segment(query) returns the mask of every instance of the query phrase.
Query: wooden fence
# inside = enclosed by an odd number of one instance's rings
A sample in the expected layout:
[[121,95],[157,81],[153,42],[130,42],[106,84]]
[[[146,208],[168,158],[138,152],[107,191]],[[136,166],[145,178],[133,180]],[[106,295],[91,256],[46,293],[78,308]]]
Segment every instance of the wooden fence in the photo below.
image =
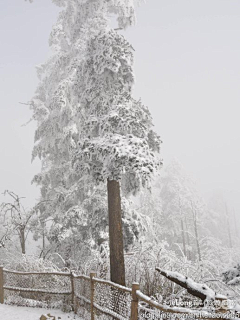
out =
[[[191,319],[222,319],[222,310],[218,310],[216,314],[185,308],[179,308],[162,305],[143,294],[140,290],[138,283],[133,283],[131,289],[114,283],[109,281],[96,278],[96,274],[91,272],[90,276],[80,275],[75,275],[74,273],[50,272],[18,272],[5,269],[0,266],[0,303],[4,303],[4,296],[8,291],[17,295],[25,293],[36,294],[36,301],[40,294],[47,295],[48,299],[50,295],[60,295],[68,298],[68,301],[75,313],[80,313],[85,319],[98,320],[111,320],[113,319],[124,320],[167,319],[173,314],[180,315],[176,318],[181,318],[185,317]],[[223,317],[226,319],[234,318],[232,314],[231,317]]]

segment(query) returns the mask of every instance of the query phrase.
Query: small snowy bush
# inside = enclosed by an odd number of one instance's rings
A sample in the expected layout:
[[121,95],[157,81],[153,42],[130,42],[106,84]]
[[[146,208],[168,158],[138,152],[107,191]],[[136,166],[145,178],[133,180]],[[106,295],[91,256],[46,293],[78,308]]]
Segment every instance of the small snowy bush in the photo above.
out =
[[[47,272],[51,274],[47,275],[36,274],[32,275],[11,274],[7,273],[6,278],[7,285],[18,288],[33,289],[40,289],[57,292],[63,288],[69,288],[69,279],[70,278],[56,275],[52,275],[51,272],[59,272],[61,271],[52,261],[40,259],[33,256],[27,256],[23,255],[19,260],[10,260],[5,266],[6,269],[19,272]],[[69,312],[71,308],[70,295],[61,295],[55,294],[26,291],[10,291],[6,290],[5,300],[7,304],[36,307],[49,308],[58,308],[64,311]]]
[[61,271],[52,261],[48,260],[44,260],[44,259],[33,256],[22,255],[19,259],[13,258],[15,257],[10,257],[9,261],[6,262],[5,267],[6,268],[10,270],[26,272],[57,272]]

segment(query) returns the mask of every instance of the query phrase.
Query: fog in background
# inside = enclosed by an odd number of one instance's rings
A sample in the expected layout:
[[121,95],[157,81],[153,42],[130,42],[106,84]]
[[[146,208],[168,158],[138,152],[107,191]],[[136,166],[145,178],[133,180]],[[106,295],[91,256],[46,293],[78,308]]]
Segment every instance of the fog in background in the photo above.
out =
[[[240,95],[239,91],[240,75],[240,0],[149,0],[137,10],[137,25],[124,33],[135,49],[135,66],[136,82],[134,96],[142,98],[143,103],[149,106],[154,122],[156,130],[163,140],[162,155],[166,166],[173,157],[178,159],[189,173],[196,181],[201,192],[207,197],[211,194],[220,191],[224,194],[230,208],[235,207],[236,213],[240,217],[240,148],[239,111]],[[33,4],[20,0],[0,0],[0,140],[1,146],[0,169],[0,192],[9,189],[27,198],[26,204],[30,206],[35,204],[39,194],[38,189],[30,184],[35,173],[40,172],[40,162],[35,160],[31,165],[31,153],[35,126],[33,122],[25,126],[21,126],[29,121],[31,114],[28,107],[18,103],[30,101],[38,84],[35,66],[45,61],[49,55],[48,39],[52,26],[56,20],[59,9],[48,0],[35,0]]]

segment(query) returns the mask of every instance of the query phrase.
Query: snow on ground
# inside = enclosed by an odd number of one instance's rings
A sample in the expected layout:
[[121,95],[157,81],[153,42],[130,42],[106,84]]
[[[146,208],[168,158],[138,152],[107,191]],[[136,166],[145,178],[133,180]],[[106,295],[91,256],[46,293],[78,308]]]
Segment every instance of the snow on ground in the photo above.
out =
[[0,304],[0,319],[3,320],[39,320],[41,315],[45,315],[50,313],[52,315],[56,317],[56,320],[60,319],[63,320],[85,320],[81,318],[80,318],[73,313],[63,313],[62,311],[58,310],[54,310],[39,308],[23,307],[6,305],[4,304]]

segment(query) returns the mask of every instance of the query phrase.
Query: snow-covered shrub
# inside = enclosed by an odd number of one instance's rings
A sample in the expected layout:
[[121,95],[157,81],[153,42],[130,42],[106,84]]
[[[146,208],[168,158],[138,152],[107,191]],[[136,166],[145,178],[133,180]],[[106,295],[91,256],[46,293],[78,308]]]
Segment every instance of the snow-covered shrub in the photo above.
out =
[[[154,268],[159,267],[162,269],[178,272],[183,275],[191,278],[198,283],[205,283],[216,292],[222,294],[226,295],[230,298],[235,299],[240,297],[239,293],[235,286],[233,291],[230,285],[227,285],[222,282],[221,273],[225,266],[222,262],[219,263],[215,260],[191,261],[183,256],[178,256],[175,251],[170,250],[168,245],[166,242],[154,243],[144,243],[134,248],[130,254],[126,256],[126,272],[127,286],[130,287],[133,282],[139,282],[141,290],[147,295],[153,297],[159,301],[165,300],[170,300],[177,297],[183,299],[191,300],[196,298],[186,293],[184,289],[159,274]],[[225,278],[229,279],[235,276],[235,280],[240,272],[240,265],[225,273]],[[231,260],[231,254],[229,254],[229,260]]]
[[17,260],[14,256],[8,258],[10,259],[5,263],[5,268],[9,269],[10,270],[26,272],[58,272],[62,271],[51,261],[46,259],[39,258],[33,255],[31,256],[23,255],[18,259]]
[[71,308],[71,306],[70,301],[67,302],[63,300],[60,296],[53,297],[46,299],[46,295],[41,294],[37,293],[38,294],[29,293],[19,294],[21,293],[16,294],[15,292],[11,292],[6,295],[5,299],[5,303],[9,305],[13,305],[29,307],[43,308],[56,309],[60,309],[64,312],[69,312]]
[[19,249],[16,248],[13,243],[10,243],[10,245],[8,245],[8,248],[0,248],[0,264],[3,266],[9,265],[11,262],[12,261],[18,261],[16,260],[21,259],[21,255],[22,256],[19,250]]
[[169,269],[173,269],[176,264],[179,260],[174,252],[168,249],[168,246],[166,242],[162,242],[158,244],[146,243],[142,244],[137,247],[133,248],[133,252],[126,255],[126,273],[127,285],[130,286],[134,282],[139,282],[141,290],[148,296],[160,295],[166,297],[172,293],[172,284],[164,278],[159,276],[158,272],[156,272],[155,268],[160,265],[164,268]]
[[[58,308],[68,311],[68,304],[71,309],[71,298],[69,294],[52,294],[51,291],[58,292],[64,290],[68,291],[70,286],[70,278],[67,276],[61,276],[50,273],[62,271],[52,262],[53,261],[40,259],[33,256],[27,256],[23,255],[19,260],[11,260],[5,265],[5,269],[12,271],[16,271],[16,273],[5,272],[5,282],[7,286],[18,288],[23,288],[27,291],[11,291],[5,290],[5,300],[7,304],[11,304],[24,306]],[[47,292],[44,293],[28,291],[28,289],[40,289]],[[29,272],[34,274],[23,274],[20,272]]]
[[230,285],[235,285],[240,284],[240,265],[238,262],[238,264],[231,268],[230,268],[222,273],[223,281],[226,283]]
[[48,307],[47,303],[39,301],[38,301],[31,299],[26,299],[18,295],[16,295],[13,293],[12,293],[8,295],[6,300],[5,303],[10,305],[23,306],[31,307],[42,308],[46,308]]

